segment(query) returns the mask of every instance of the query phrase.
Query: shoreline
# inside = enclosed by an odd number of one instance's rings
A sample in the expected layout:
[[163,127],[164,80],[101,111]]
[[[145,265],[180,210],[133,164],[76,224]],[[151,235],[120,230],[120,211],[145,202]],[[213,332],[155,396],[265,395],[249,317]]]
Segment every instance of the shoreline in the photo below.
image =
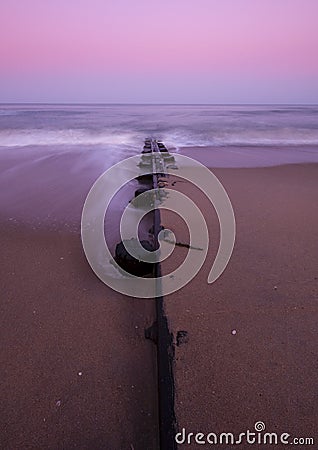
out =
[[256,168],[282,166],[292,164],[313,164],[318,163],[318,145],[263,145],[228,145],[224,146],[206,146],[202,147],[196,146],[179,147],[179,152],[186,156],[193,157],[203,164],[210,168],[240,168]]
[[[3,175],[0,182],[0,222],[4,223],[10,221],[36,229],[49,229],[53,231],[69,229],[70,232],[80,233],[80,223],[82,210],[87,194],[96,180],[106,169],[98,168],[98,158],[94,161],[88,161],[88,168],[83,173],[84,163],[75,154],[73,164],[70,155],[62,155],[59,161],[59,155],[55,158],[53,170],[48,169],[47,160],[44,165],[30,162],[28,171],[15,166],[16,158],[9,162],[7,167],[3,166]],[[303,148],[299,148],[300,154],[293,154],[294,160],[286,161],[285,148],[283,151],[285,159],[275,161],[271,158],[260,160],[258,155],[248,163],[244,162],[247,156],[245,152],[241,157],[237,152],[234,158],[232,153],[224,154],[224,147],[184,147],[179,149],[180,154],[196,159],[212,171],[241,170],[257,170],[262,169],[297,166],[301,167],[314,166],[318,164],[318,149],[314,145],[315,152],[309,152],[308,161],[300,161],[303,154]],[[122,210],[127,205],[127,200],[132,198],[134,190],[138,188],[138,183],[130,182],[119,195],[111,213],[115,219],[115,225],[109,221],[108,225],[118,240],[116,229],[120,219]],[[74,170],[71,168],[80,164],[81,168]],[[252,147],[248,151],[254,153],[256,148]],[[229,147],[227,151],[233,151]],[[42,189],[43,185],[48,189]]]

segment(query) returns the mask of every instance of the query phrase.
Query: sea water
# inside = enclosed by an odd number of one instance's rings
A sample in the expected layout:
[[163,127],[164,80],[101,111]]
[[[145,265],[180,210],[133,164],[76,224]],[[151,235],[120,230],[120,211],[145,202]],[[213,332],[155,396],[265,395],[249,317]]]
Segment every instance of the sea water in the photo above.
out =
[[106,169],[125,158],[140,153],[145,138],[149,137],[162,140],[172,152],[180,152],[196,158],[210,167],[246,167],[307,162],[318,162],[318,106],[237,105],[119,105],[11,104],[0,106],[0,213],[3,218],[15,220],[29,220],[40,224],[55,221],[61,221],[78,228],[82,206],[92,184]]

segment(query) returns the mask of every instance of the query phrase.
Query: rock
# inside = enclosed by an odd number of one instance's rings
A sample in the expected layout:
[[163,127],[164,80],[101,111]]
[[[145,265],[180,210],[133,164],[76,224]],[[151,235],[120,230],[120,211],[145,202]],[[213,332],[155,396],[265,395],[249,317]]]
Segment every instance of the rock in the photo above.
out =
[[153,175],[151,174],[144,174],[146,175],[141,175],[135,178],[141,183],[148,184],[152,183],[150,184],[152,184],[153,179]]
[[[131,274],[137,276],[142,276],[149,275],[153,273],[154,265],[153,263],[144,262],[139,260],[130,254],[126,249],[124,245],[124,241],[122,241],[116,245],[115,254],[114,258],[117,263],[122,269]],[[140,243],[146,250],[151,251],[155,250],[154,246],[151,242],[143,239]],[[137,238],[131,238],[129,244],[130,246],[138,243]],[[136,251],[138,252],[137,244],[136,246]]]
[[185,344],[189,342],[189,339],[188,332],[183,330],[181,330],[177,332],[176,341],[176,345],[179,346],[183,344]]

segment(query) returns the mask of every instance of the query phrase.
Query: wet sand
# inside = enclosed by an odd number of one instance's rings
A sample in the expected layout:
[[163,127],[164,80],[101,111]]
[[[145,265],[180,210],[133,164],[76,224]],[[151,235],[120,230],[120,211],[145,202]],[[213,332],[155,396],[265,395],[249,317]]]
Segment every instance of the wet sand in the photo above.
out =
[[310,163],[318,163],[318,150],[316,145],[311,145],[301,146],[297,145],[289,146],[276,146],[272,145],[256,146],[237,146],[190,147],[184,147],[179,149],[180,153],[186,156],[192,157],[208,167],[219,168],[243,168],[266,167],[271,167],[280,165]]
[[[317,443],[317,394],[318,372],[317,359],[318,241],[318,164],[295,164],[263,168],[213,169],[229,194],[236,215],[237,229],[235,249],[229,264],[222,276],[212,285],[207,285],[207,277],[219,243],[219,227],[217,217],[205,196],[188,183],[176,183],[174,187],[194,199],[201,209],[207,221],[211,240],[208,257],[200,273],[185,288],[165,298],[165,306],[170,326],[175,338],[179,330],[188,332],[188,342],[175,347],[176,416],[179,430],[185,428],[187,433],[231,432],[238,434],[247,430],[254,431],[254,422],[263,421],[268,432],[288,433],[293,437],[315,437]],[[175,232],[178,241],[189,242],[186,225],[168,210],[161,213],[163,225]],[[187,249],[177,246],[173,256],[162,264],[163,273],[168,273],[179,264],[186,255]],[[194,449],[203,447],[193,443],[184,447]],[[169,184],[175,180],[170,177]]]

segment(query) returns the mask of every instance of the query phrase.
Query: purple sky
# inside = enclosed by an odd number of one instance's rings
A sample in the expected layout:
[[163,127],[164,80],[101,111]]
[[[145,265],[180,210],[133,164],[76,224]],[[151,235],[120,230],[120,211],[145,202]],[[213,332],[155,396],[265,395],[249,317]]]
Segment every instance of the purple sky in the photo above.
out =
[[318,0],[74,0],[0,0],[0,102],[65,102],[202,103],[318,103]]

